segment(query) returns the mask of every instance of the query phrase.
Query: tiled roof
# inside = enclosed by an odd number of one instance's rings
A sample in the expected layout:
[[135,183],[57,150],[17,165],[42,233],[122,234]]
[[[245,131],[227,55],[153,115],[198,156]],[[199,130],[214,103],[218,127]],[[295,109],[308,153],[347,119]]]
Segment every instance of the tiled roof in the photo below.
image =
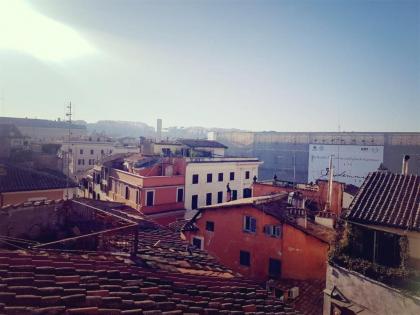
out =
[[[65,188],[67,187],[67,182],[65,178],[59,177],[43,172],[31,169],[8,164],[0,164],[0,192],[30,191],[35,190],[41,190]],[[69,187],[76,187],[75,183],[69,180]]]
[[420,176],[416,175],[410,175],[394,174],[389,172],[377,171],[368,175],[351,205],[347,217],[348,220],[361,223],[385,226],[403,229],[414,230],[420,231]]
[[195,148],[196,147],[200,147],[219,148],[226,148],[228,147],[216,141],[211,140],[197,139],[179,139],[178,141],[183,144],[187,146]]
[[293,299],[288,299],[286,304],[290,305],[294,307],[304,315],[318,315],[322,314],[323,310],[323,303],[324,295],[323,291],[325,288],[325,281],[321,280],[304,280],[282,279],[281,281],[277,281],[276,287],[283,290],[288,290],[294,287],[299,287],[299,294],[297,298]]
[[286,305],[279,300],[269,296],[268,292],[250,280],[237,277],[216,277],[198,273],[189,274],[162,269],[151,268],[143,264],[142,260],[121,254],[99,253],[69,253],[54,251],[38,251],[21,250],[17,251],[0,251],[0,313],[5,314],[151,314],[171,315],[191,313],[198,314],[287,314],[299,314],[293,307]]
[[178,220],[174,222],[173,222],[168,225],[168,228],[176,232],[180,232],[184,229],[185,225],[190,221],[188,220]]

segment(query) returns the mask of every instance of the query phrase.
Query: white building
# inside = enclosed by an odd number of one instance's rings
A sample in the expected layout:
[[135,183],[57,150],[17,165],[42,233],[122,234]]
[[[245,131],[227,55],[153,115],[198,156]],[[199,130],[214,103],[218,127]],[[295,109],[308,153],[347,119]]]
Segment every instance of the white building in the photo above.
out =
[[[230,190],[230,199],[233,200],[252,196],[252,185],[254,178],[258,178],[258,168],[261,163],[257,158],[225,157],[213,158],[202,157],[198,158],[186,158],[185,193],[185,208],[188,210],[193,210],[204,206],[229,201],[228,190]],[[189,211],[187,215],[188,216],[196,212],[194,211]]]
[[111,140],[95,139],[90,138],[90,140],[71,140],[70,142],[66,141],[62,143],[61,154],[64,160],[64,165],[68,165],[70,175],[75,176],[80,175],[86,171],[93,168],[96,162],[100,161],[105,157],[115,154],[122,153],[139,153],[139,148],[132,146],[124,146]]

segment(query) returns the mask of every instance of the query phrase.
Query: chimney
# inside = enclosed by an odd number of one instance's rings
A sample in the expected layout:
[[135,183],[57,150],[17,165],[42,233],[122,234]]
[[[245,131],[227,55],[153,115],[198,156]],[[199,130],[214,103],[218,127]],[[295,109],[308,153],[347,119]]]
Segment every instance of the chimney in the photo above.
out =
[[160,142],[162,139],[162,119],[157,119],[156,138],[157,142]]
[[404,155],[403,159],[402,168],[402,174],[404,175],[408,175],[408,167],[410,156],[408,155]]
[[331,209],[332,204],[333,186],[333,157],[332,154],[329,158],[329,176],[328,183],[327,200],[324,211],[330,211]]

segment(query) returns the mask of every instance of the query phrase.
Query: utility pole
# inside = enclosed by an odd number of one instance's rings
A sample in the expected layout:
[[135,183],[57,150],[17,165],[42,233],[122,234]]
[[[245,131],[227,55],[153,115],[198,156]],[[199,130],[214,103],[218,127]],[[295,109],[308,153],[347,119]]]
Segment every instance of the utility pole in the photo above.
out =
[[71,133],[72,113],[72,108],[71,101],[67,107],[67,109],[66,116],[68,124],[68,143],[66,155],[67,157],[66,163],[67,167],[66,186],[66,200],[70,199],[69,198],[69,186],[70,166],[70,147]]

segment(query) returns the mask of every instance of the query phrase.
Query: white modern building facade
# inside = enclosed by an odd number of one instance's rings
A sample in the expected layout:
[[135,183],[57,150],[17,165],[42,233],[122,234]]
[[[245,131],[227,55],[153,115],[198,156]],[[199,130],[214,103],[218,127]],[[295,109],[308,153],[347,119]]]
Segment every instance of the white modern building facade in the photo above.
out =
[[252,196],[252,184],[254,179],[258,178],[258,168],[261,163],[258,158],[236,157],[222,157],[218,158],[215,157],[211,158],[187,158],[185,181],[185,207],[188,211],[186,216],[191,215],[196,211],[191,211],[204,206]]

